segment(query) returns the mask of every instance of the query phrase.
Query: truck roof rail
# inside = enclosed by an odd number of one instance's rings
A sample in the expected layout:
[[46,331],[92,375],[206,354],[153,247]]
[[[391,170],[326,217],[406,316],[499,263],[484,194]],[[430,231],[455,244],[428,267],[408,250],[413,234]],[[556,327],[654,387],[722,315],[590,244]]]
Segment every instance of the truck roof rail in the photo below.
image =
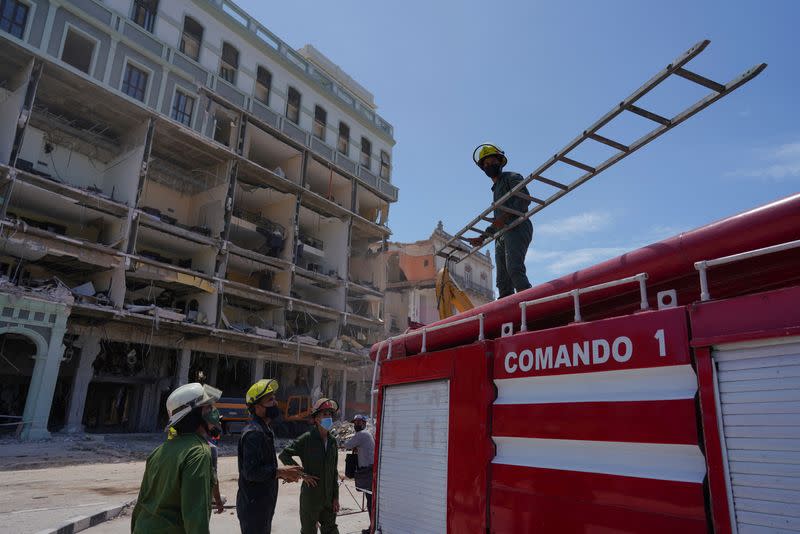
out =
[[694,264],[695,268],[699,272],[701,291],[701,301],[707,301],[711,298],[709,292],[707,274],[708,268],[744,260],[750,258],[800,247],[800,240],[796,240],[788,242],[735,254],[710,260],[705,260],[699,261]]

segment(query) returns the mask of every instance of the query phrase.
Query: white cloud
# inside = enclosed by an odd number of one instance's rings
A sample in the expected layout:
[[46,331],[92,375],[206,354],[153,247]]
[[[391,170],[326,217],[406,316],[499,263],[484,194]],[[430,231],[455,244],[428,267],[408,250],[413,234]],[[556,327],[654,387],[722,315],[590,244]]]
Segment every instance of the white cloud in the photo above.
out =
[[536,225],[534,231],[537,237],[549,237],[566,238],[602,230],[608,227],[611,221],[611,217],[609,213],[603,212],[586,212],[553,221],[542,223]]
[[546,272],[553,276],[564,275],[612,258],[634,249],[637,247],[590,247],[564,251],[538,251],[532,248],[528,252],[526,258],[532,277],[538,278],[537,273]]
[[763,166],[758,168],[740,169],[728,172],[725,176],[738,177],[750,177],[780,181],[789,178],[793,178],[800,177],[800,142],[793,142],[784,144],[769,150],[763,151],[761,158],[764,162]]

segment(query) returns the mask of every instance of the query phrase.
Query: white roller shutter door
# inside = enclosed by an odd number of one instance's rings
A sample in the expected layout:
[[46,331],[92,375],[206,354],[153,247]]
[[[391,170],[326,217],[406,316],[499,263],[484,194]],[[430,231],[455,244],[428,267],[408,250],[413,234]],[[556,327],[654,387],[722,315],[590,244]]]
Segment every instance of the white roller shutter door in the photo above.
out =
[[728,473],[735,515],[736,529],[741,534],[769,532],[800,532],[800,345],[796,338],[791,342],[767,342],[745,346],[715,347],[713,354],[717,369],[718,388],[722,418],[723,444],[727,452]]
[[446,532],[449,399],[449,380],[389,386],[385,387],[381,417],[379,461],[377,488],[377,526],[382,534],[442,534]]

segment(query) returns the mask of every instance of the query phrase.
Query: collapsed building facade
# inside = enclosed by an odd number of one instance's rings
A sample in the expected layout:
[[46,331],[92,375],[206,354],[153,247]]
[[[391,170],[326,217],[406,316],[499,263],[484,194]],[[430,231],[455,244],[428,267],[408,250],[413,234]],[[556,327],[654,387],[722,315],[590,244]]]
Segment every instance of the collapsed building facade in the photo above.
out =
[[49,430],[152,431],[165,423],[164,399],[175,386],[200,379],[223,389],[225,395],[241,396],[250,383],[267,375],[281,380],[281,395],[324,395],[341,400],[343,415],[368,405],[369,387],[364,348],[383,337],[386,275],[382,252],[389,234],[388,212],[399,191],[390,183],[393,128],[376,113],[373,96],[314,48],[293,49],[230,1],[86,0],[4,0],[0,12],[0,414],[5,429],[17,422],[24,438],[46,437]]
[[[387,273],[385,322],[388,335],[396,335],[403,332],[410,326],[433,323],[440,319],[436,294],[436,274],[445,266],[445,259],[437,254],[452,237],[444,229],[440,220],[438,225],[429,238],[411,243],[388,242],[386,253]],[[474,306],[485,304],[494,300],[493,279],[493,265],[489,252],[478,252],[458,263],[451,263],[448,274],[466,294]]]

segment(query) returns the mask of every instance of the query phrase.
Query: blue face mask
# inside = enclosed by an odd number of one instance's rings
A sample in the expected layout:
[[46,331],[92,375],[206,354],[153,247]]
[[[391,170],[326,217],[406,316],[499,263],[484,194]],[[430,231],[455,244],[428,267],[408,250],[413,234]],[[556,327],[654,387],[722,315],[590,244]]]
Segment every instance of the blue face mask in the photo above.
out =
[[331,417],[329,417],[321,419],[320,424],[325,430],[329,430],[332,427],[333,421]]

